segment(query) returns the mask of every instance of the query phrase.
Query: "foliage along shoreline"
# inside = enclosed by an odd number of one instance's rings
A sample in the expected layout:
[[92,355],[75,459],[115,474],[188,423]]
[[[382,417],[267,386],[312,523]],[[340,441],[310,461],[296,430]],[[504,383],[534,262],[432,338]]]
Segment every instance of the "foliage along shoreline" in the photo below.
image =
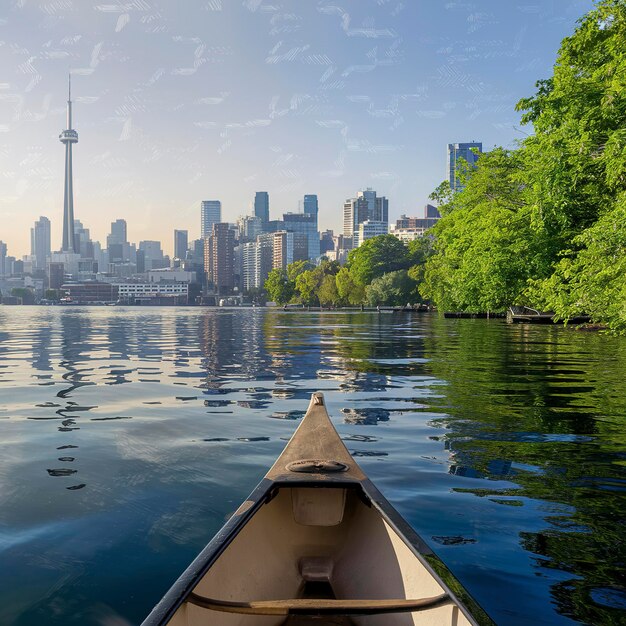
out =
[[265,284],[269,296],[278,303],[297,302],[310,305],[383,304],[393,305],[429,301],[442,311],[502,311],[515,304],[552,312],[563,322],[582,314],[618,333],[626,333],[626,0],[600,0],[592,11],[581,18],[573,35],[562,40],[552,78],[538,81],[536,95],[521,100],[515,109],[522,113],[521,122],[534,130],[512,150],[498,147],[480,156],[475,168],[464,172],[465,189],[453,195],[446,181],[430,197],[438,202],[442,218],[426,236],[407,245],[390,235],[375,237],[350,253],[345,267],[327,261],[314,268],[298,261],[284,270],[273,270]]

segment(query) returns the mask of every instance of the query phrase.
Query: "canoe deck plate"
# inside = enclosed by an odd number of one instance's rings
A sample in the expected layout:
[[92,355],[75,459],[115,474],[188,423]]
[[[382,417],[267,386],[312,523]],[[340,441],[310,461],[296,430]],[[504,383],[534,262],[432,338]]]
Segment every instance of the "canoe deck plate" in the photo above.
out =
[[286,467],[286,469],[292,472],[305,473],[327,473],[342,472],[348,470],[348,465],[335,460],[327,459],[304,459],[289,463]]

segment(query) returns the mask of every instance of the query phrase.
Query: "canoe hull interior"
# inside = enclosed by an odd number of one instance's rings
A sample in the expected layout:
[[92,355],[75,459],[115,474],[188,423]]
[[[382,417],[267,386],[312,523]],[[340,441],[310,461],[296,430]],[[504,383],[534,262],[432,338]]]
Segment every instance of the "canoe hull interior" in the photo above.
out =
[[[311,582],[326,589],[326,598],[358,600],[408,599],[436,597],[448,592],[417,552],[394,528],[377,507],[370,503],[361,485],[316,487],[282,485],[274,487],[269,498],[258,507],[215,558],[211,559],[189,589],[199,596],[227,601],[244,602],[278,600],[310,597]],[[474,624],[452,599],[447,603],[418,611],[377,615],[350,615],[349,621],[335,622],[327,617],[315,623],[350,623],[377,626],[441,625],[460,626]],[[219,626],[297,624],[297,618],[280,615],[249,615],[216,611],[183,601],[171,616],[160,623],[172,626],[198,626],[208,624]]]

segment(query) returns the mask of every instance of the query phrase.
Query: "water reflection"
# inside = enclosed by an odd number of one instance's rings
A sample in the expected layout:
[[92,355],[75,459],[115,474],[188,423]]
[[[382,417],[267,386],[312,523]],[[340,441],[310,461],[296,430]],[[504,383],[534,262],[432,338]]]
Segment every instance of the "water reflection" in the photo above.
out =
[[[499,623],[559,623],[618,623],[624,591],[618,582],[623,574],[622,540],[625,446],[624,438],[626,342],[560,328],[509,326],[496,322],[353,313],[287,313],[282,311],[174,309],[18,309],[0,308],[0,425],[5,433],[0,456],[0,522],[6,530],[0,549],[0,578],[10,573],[20,597],[0,589],[0,624],[100,624],[113,619],[137,623],[271,464],[304,413],[311,392],[323,390],[346,445],[405,516],[449,564]],[[144,580],[130,599],[117,567],[123,557],[129,580]],[[527,601],[512,611],[504,598],[523,595]]]

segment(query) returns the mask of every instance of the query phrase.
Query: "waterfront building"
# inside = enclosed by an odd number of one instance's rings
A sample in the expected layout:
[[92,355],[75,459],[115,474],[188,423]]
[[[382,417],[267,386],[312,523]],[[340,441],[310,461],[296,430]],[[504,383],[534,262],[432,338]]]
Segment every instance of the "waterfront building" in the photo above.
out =
[[382,221],[367,220],[359,224],[359,228],[355,235],[353,242],[353,246],[356,248],[363,244],[366,240],[378,236],[388,234],[388,222]]
[[50,221],[46,216],[41,216],[31,229],[31,246],[32,266],[33,270],[45,270],[48,258],[51,252],[51,228]]
[[185,259],[186,257],[188,246],[188,230],[174,230],[174,257],[177,259]]
[[297,232],[281,231],[273,234],[273,268],[285,269],[290,264],[299,260],[307,260],[308,248],[308,243],[306,235]]
[[172,269],[174,268],[161,268],[147,271],[147,278],[148,282],[164,282],[162,281],[171,282],[196,282],[196,273],[192,271],[188,271],[180,268]]
[[85,282],[68,283],[64,283],[60,288],[66,298],[77,304],[83,304],[109,302],[115,302],[118,298],[118,286],[107,282],[95,281],[83,281]]
[[181,299],[186,301],[189,291],[189,282],[164,281],[156,282],[130,281],[114,283],[118,291],[118,297],[121,301],[136,300],[147,300],[166,297]]
[[261,218],[262,229],[264,232],[266,226],[269,221],[269,193],[265,191],[259,191],[255,193],[254,208],[254,216]]
[[68,77],[67,125],[67,129],[62,131],[59,136],[59,141],[65,145],[65,169],[64,192],[63,231],[63,236],[61,252],[70,253],[76,253],[74,234],[74,216],[73,193],[72,152],[72,145],[78,142],[78,135],[76,130],[72,129],[71,77]]
[[234,270],[234,231],[229,224],[220,222],[213,225],[212,233],[205,240],[205,268],[208,286],[216,293],[225,294],[231,291],[235,287]]
[[222,221],[221,214],[221,201],[217,200],[206,200],[201,202],[201,237],[205,238],[211,235],[213,225]]
[[482,150],[482,142],[470,142],[468,143],[451,143],[447,145],[447,178],[449,182],[451,190],[455,192],[461,191],[464,187],[460,179],[459,174],[461,170],[461,161],[472,167],[474,167]]

